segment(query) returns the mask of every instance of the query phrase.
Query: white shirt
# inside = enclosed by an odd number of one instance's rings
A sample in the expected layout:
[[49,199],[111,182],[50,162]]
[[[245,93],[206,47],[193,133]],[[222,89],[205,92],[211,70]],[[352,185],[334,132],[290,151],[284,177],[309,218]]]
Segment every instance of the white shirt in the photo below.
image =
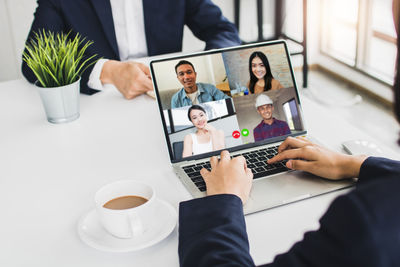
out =
[[195,92],[190,94],[186,93],[186,94],[192,102],[193,106],[195,104],[199,104],[199,102],[197,97],[199,94],[199,90],[198,90]]
[[197,137],[196,133],[191,133],[192,141],[192,154],[195,155],[201,154],[213,151],[212,140],[211,135],[210,137],[210,141],[206,143],[199,143]]
[[[114,25],[118,48],[121,61],[125,61],[132,60],[136,58],[144,57],[148,55],[147,46],[144,23],[143,8],[142,0],[110,0]],[[103,66],[109,59],[100,59],[95,65],[89,77],[88,86],[94,89],[101,90],[103,89],[103,85],[100,80],[100,77]]]

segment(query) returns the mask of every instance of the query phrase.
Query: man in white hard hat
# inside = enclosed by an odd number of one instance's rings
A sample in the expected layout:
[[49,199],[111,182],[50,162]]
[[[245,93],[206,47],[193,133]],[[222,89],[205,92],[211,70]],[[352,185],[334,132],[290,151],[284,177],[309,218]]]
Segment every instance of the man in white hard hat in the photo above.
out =
[[274,112],[273,102],[267,95],[261,94],[256,98],[256,102],[255,106],[258,112],[262,118],[262,121],[254,128],[253,133],[255,141],[261,141],[265,139],[280,136],[287,135],[291,133],[288,124],[284,121],[278,120],[273,117],[273,110]]

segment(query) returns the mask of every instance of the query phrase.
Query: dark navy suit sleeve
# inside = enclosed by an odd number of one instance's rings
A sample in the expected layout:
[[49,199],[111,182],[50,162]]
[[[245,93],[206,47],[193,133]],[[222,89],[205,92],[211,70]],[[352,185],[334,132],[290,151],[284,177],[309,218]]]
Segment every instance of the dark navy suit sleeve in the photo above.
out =
[[249,254],[249,247],[243,212],[242,202],[237,196],[231,195],[216,195],[184,202],[180,203],[179,220],[179,258],[181,266],[191,266],[189,267],[202,266],[206,267],[213,266],[255,266]]
[[400,162],[398,161],[388,159],[379,157],[369,157],[364,161],[360,170],[359,180],[357,184],[359,187],[366,184],[380,182],[381,180],[392,179],[396,177],[400,177]]
[[[303,240],[297,243],[286,253],[277,256],[272,263],[264,266],[305,266],[309,267],[320,266],[400,266],[400,255],[398,251],[400,244],[400,214],[398,210],[400,203],[400,162],[371,157],[364,161],[360,171],[359,184],[353,191],[336,199],[331,205],[320,221],[320,228],[316,231],[306,233]],[[244,225],[239,223],[239,218],[230,222],[230,216],[238,216],[239,206],[233,212],[230,200],[220,201],[217,196],[213,199],[197,199],[196,210],[186,210],[185,218],[180,219],[180,244],[179,248],[181,263],[192,263],[205,258],[211,263],[209,266],[251,266],[252,262],[249,259],[247,242]],[[245,233],[241,233],[242,240],[233,246],[215,249],[212,244],[219,241],[208,242],[215,239],[214,232],[221,236],[229,236],[239,230]],[[200,239],[187,234],[193,224]],[[242,256],[245,261],[237,260],[237,255]],[[217,225],[213,225],[210,220],[221,222]],[[181,244],[193,249],[187,251]],[[213,214],[205,213],[206,209],[211,210]],[[192,218],[189,213],[197,213]],[[181,205],[190,205],[189,201]],[[208,265],[193,265],[197,266],[206,266]],[[226,214],[227,209],[230,213]]]
[[186,4],[185,23],[191,30],[196,37],[206,42],[206,50],[215,48],[219,48],[239,45],[241,42],[235,25],[228,21],[222,14],[221,10],[209,0],[188,0]]
[[346,195],[339,197],[334,201],[320,221],[320,230],[306,233],[303,240],[294,245],[287,253],[277,256],[272,264],[268,266],[366,266],[400,266],[400,256],[398,252],[400,245],[400,213],[398,213],[400,202],[400,162],[381,158],[370,157],[361,165],[359,181],[355,190]]

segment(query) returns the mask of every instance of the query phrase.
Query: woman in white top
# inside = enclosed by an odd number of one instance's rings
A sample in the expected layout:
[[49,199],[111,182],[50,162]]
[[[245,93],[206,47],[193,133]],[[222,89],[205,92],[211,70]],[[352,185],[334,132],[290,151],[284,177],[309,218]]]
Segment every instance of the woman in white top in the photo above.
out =
[[188,118],[193,124],[197,129],[195,133],[189,134],[185,136],[182,157],[186,157],[222,149],[224,149],[225,145],[224,134],[222,130],[218,130],[209,124],[208,123],[208,119],[204,108],[198,105],[194,105],[189,108],[188,113]]

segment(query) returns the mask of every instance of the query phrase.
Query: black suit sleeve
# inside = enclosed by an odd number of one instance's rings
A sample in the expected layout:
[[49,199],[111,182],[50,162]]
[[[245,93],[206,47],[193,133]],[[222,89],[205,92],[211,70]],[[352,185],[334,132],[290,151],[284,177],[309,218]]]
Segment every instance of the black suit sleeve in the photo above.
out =
[[237,196],[231,195],[216,195],[184,202],[180,203],[179,220],[179,255],[180,265],[189,267],[202,266],[206,267],[213,266],[255,266],[249,254],[249,247],[243,213],[242,202]]
[[277,256],[272,264],[267,266],[350,266],[358,267],[371,266],[400,266],[400,257],[398,251],[400,244],[400,215],[397,208],[400,203],[400,162],[381,158],[369,157],[361,166],[357,188],[348,194],[337,198],[331,205],[326,213],[320,220],[320,230],[306,233],[303,240],[295,244],[287,253]]
[[[232,205],[232,199],[220,199],[218,195],[212,199],[198,199],[194,205],[181,203],[180,220],[179,253],[181,266],[254,266],[249,254],[248,243],[245,226],[241,221],[241,207]],[[320,221],[321,225],[320,230],[306,233],[303,240],[297,243],[286,253],[277,256],[273,263],[263,266],[294,266],[298,267],[335,266],[376,266],[372,260],[364,257],[364,252],[370,253],[377,249],[370,234],[370,228],[362,211],[363,207],[357,200],[346,197],[341,197],[335,201]],[[361,265],[356,264],[361,261]],[[292,222],[295,223],[295,217]]]
[[[302,267],[331,266],[400,266],[400,256],[398,252],[400,245],[400,214],[397,207],[400,202],[400,162],[377,158],[368,158],[362,165],[359,178],[360,186],[348,194],[337,198],[331,205],[320,221],[320,228],[316,231],[306,233],[303,240],[297,243],[286,253],[276,256],[274,262],[263,266],[298,266]],[[253,263],[249,254],[248,243],[241,205],[230,196],[225,194],[181,203],[180,218],[179,256],[182,266],[252,266]],[[297,218],[292,218],[294,224]]]
[[222,14],[221,10],[209,0],[190,0],[186,2],[185,23],[191,30],[196,37],[206,42],[206,50],[210,49],[226,47],[240,45],[241,42],[235,25],[228,21]]
[[[373,255],[380,249],[375,241],[375,237],[372,233],[373,228],[369,221],[370,219],[365,206],[360,199],[353,194],[337,198],[332,204],[324,216],[320,219],[320,228],[316,231],[312,231],[305,234],[303,240],[297,243],[286,253],[277,256],[272,263],[264,266],[290,266],[313,267],[322,266],[326,267],[333,266],[352,266],[357,267],[378,266],[379,259]],[[364,256],[369,254],[369,257]]]
[[386,158],[376,157],[368,157],[363,163],[360,170],[359,179],[357,185],[359,187],[372,183],[374,183],[392,179],[396,179],[396,177],[400,177],[400,161],[391,160]]
[[[26,45],[29,40],[35,36],[34,33],[45,29],[46,31],[61,32],[67,33],[72,29],[68,29],[68,27],[65,23],[61,9],[61,5],[59,4],[58,0],[37,0],[38,5],[34,14],[34,19],[26,41]],[[93,68],[93,64],[84,72],[81,78],[80,88],[82,93],[88,94],[92,94],[99,91],[90,88],[86,85],[90,74]],[[22,73],[29,82],[34,83],[37,79],[34,74],[24,61],[22,61]],[[86,55],[86,57],[90,57],[92,55]]]

